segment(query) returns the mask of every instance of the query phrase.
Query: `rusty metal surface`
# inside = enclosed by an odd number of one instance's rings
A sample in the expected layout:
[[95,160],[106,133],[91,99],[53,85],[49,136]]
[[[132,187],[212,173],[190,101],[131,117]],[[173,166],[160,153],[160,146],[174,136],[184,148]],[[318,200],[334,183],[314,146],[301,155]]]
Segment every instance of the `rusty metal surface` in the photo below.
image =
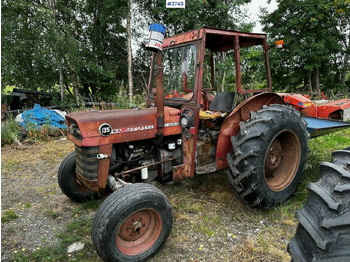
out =
[[189,177],[193,177],[191,175],[190,169],[191,169],[189,165],[187,164],[181,164],[183,165],[174,166],[173,169],[173,180],[174,182],[178,182],[183,180]]
[[236,36],[234,38],[234,49],[235,59],[236,77],[236,82],[237,92],[238,94],[242,93],[242,86],[241,75],[240,58],[240,53],[239,38],[240,37]]
[[174,157],[172,158],[171,158],[156,162],[145,165],[135,168],[124,171],[123,171],[120,173],[115,173],[115,175],[113,176],[118,177],[119,175],[123,175],[135,172],[136,171],[143,170],[141,169],[146,168],[161,164],[167,162],[175,160],[181,157]]
[[288,130],[283,130],[276,136],[270,145],[266,153],[265,158],[265,165],[264,169],[265,179],[267,185],[271,190],[276,191],[281,191],[285,189],[293,180],[297,172],[302,152],[301,151],[301,146],[300,141],[298,135],[294,131]]
[[[74,143],[80,146],[94,146],[133,141],[136,141],[144,139],[154,138],[158,132],[157,127],[157,108],[148,108],[140,110],[131,109],[119,110],[107,110],[99,112],[75,112],[71,113],[66,117],[69,124],[70,119],[74,119],[77,123],[81,132],[83,139],[81,140],[75,138],[71,135],[68,136]],[[164,112],[164,135],[172,135],[181,133],[181,129],[179,125],[180,110],[168,107],[164,107]],[[104,137],[99,132],[99,126],[104,123],[108,123],[116,132]]]
[[175,46],[175,45],[189,42],[202,38],[203,34],[203,29],[198,29],[191,31],[187,32],[174,36],[164,39],[163,44],[163,49],[165,49],[170,46]]
[[162,59],[161,52],[158,52],[157,60],[156,77],[156,96],[155,101],[157,108],[157,122],[158,134],[162,137],[164,133],[164,77],[163,72]]
[[99,191],[98,182],[97,180],[89,180],[81,176],[77,170],[76,171],[76,177],[79,181],[79,182],[85,186],[89,189],[95,192],[97,192]]
[[108,158],[98,160],[98,188],[100,189],[104,189],[106,186],[108,177],[110,162],[110,158],[112,151],[112,144],[106,144],[108,145],[103,145],[99,146],[99,154],[101,154],[109,156]]
[[242,103],[237,107],[234,110],[225,120],[221,128],[220,134],[218,138],[216,156],[216,162],[218,170],[228,167],[226,156],[232,149],[231,137],[235,135],[240,131],[239,122],[248,120],[250,117],[250,113],[251,111],[255,112],[262,108],[264,105],[277,104],[285,104],[282,98],[278,95],[274,93],[262,93],[251,97]]
[[267,84],[266,92],[272,92],[272,86],[271,75],[269,59],[268,51],[269,49],[267,42],[267,40],[265,37],[263,44],[264,61],[265,65],[266,72]]

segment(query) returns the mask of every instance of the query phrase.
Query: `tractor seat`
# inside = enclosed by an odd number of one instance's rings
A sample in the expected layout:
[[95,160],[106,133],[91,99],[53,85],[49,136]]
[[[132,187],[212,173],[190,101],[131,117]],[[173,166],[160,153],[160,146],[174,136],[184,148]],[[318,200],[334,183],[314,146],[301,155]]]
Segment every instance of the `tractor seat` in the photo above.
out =
[[219,92],[215,97],[211,104],[210,103],[209,110],[212,111],[216,111],[224,113],[229,113],[233,111],[234,105],[235,92]]
[[235,93],[233,92],[221,92],[217,94],[212,102],[209,107],[209,110],[205,111],[200,111],[200,119],[205,120],[214,120],[218,118],[222,118],[226,116],[226,114],[231,112],[233,110],[234,106],[234,101]]

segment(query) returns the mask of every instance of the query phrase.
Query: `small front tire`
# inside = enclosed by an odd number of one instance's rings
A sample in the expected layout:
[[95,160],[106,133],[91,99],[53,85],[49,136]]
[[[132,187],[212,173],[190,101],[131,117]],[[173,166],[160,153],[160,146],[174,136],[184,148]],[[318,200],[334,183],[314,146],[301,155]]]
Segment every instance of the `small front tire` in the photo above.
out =
[[67,155],[61,163],[58,172],[58,183],[63,193],[68,197],[74,201],[78,202],[82,202],[90,200],[93,198],[98,198],[97,193],[91,191],[86,187],[79,182],[76,178],[75,172],[76,166],[76,155],[74,151]]
[[97,252],[104,261],[143,261],[152,256],[159,251],[166,241],[170,233],[172,226],[172,211],[170,203],[164,194],[157,188],[149,184],[132,184],[118,190],[110,195],[101,205],[95,216],[92,227],[92,241]]

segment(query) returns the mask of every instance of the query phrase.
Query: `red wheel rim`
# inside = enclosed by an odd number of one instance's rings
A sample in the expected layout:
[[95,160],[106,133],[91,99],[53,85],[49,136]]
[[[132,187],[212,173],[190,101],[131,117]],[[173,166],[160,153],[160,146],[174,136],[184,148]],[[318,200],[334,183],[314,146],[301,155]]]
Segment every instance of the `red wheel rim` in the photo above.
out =
[[269,188],[274,191],[281,191],[288,187],[293,180],[297,172],[299,164],[301,157],[301,146],[300,141],[297,135],[294,131],[290,130],[285,130],[276,135],[269,146],[265,156],[265,165],[264,170],[265,180]]
[[157,240],[161,232],[162,228],[162,220],[160,214],[156,210],[152,209],[142,209],[144,210],[137,211],[124,220],[119,229],[117,233],[116,239],[116,243],[119,250],[126,255],[136,255],[144,252],[152,246]]

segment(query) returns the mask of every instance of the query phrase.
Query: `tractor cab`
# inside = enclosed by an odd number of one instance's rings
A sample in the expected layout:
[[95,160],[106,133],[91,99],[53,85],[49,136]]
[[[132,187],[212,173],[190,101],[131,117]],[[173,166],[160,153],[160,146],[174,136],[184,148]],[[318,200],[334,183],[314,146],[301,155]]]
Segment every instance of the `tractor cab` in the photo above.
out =
[[[164,104],[169,106],[180,107],[185,104],[199,103],[203,111],[208,110],[214,96],[220,92],[230,91],[242,95],[250,93],[258,93],[271,91],[271,81],[268,56],[268,48],[266,34],[259,34],[245,33],[228,30],[224,30],[205,27],[200,29],[192,31],[165,39],[162,52],[153,52],[152,59],[149,83],[149,93],[147,104],[152,105],[156,104],[157,63],[160,59],[160,64],[163,68]],[[246,54],[242,49],[246,49],[251,47],[255,48],[266,68],[265,83],[257,88],[249,88],[249,84],[242,87],[242,76],[241,69],[247,67],[241,59],[241,53]],[[223,67],[225,60],[232,63],[233,67],[226,75],[232,76],[230,90],[224,86],[225,82],[219,72],[228,69]],[[225,107],[232,108],[225,102],[224,111],[228,111]],[[227,93],[225,93],[221,96],[226,97]],[[234,94],[229,97],[234,99]]]

